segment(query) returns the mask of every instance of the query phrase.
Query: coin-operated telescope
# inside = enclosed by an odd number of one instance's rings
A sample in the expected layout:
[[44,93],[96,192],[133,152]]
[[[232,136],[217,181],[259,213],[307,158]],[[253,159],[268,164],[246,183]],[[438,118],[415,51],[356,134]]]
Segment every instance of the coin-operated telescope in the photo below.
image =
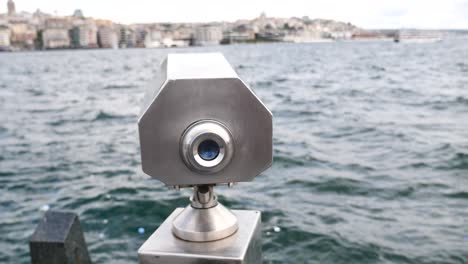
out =
[[138,123],[141,149],[142,168],[145,173],[169,186],[176,188],[192,187],[194,191],[187,208],[177,208],[141,247],[138,252],[140,263],[261,263],[260,222],[260,212],[244,210],[229,210],[217,201],[213,188],[219,185],[232,185],[238,182],[252,181],[254,177],[272,165],[272,114],[252,91],[238,76],[222,54],[216,53],[198,54],[169,54],[163,63],[157,79],[151,83],[145,96],[142,112]]

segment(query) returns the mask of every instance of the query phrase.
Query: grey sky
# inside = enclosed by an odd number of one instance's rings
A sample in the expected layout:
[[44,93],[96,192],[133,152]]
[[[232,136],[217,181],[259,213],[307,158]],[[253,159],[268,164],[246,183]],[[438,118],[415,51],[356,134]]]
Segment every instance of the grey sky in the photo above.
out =
[[[233,21],[237,19],[257,17],[261,12],[266,12],[267,16],[285,17],[306,15],[312,18],[323,18],[334,19],[352,23],[358,26],[366,28],[394,28],[407,27],[430,28],[468,28],[468,0],[359,0],[355,1],[335,0],[290,0],[286,1],[248,0],[191,0],[152,0],[130,0],[124,1],[116,0],[16,0],[17,10],[34,12],[39,7],[42,11],[64,15],[71,15],[75,9],[82,9],[85,15],[100,18],[110,19],[117,22],[127,23],[146,22],[196,22],[219,21]],[[2,0],[3,4],[0,7],[0,12],[6,12],[6,0]]]

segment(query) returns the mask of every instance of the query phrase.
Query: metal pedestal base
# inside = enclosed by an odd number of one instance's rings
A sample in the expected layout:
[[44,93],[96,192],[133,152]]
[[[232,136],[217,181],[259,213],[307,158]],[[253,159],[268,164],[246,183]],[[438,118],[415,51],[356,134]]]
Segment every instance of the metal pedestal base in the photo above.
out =
[[172,227],[174,219],[182,212],[183,208],[177,208],[150,237],[138,250],[139,264],[192,264],[196,263],[213,264],[223,264],[227,263],[232,264],[252,264],[262,263],[261,246],[261,214],[259,211],[242,210],[230,210],[237,217],[238,225],[238,230],[232,235],[224,239],[208,242],[192,242],[179,239],[172,233]]
[[216,206],[205,209],[200,209],[194,208],[190,205],[185,208],[173,221],[173,232],[177,237],[187,241],[200,242],[204,242],[217,240],[225,238],[233,234],[238,228],[237,218],[233,213],[221,204],[219,202]]

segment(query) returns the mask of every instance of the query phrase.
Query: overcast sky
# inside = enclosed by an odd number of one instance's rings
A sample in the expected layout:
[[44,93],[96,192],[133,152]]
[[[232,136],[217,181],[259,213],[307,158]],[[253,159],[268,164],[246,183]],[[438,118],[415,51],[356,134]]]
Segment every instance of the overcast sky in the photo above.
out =
[[[43,11],[54,14],[63,15],[71,15],[75,9],[81,9],[85,16],[110,19],[116,22],[127,23],[154,22],[197,22],[220,21],[232,21],[245,18],[250,19],[256,17],[262,12],[274,17],[308,16],[312,18],[320,18],[333,19],[352,23],[363,28],[397,28],[406,27],[429,28],[463,28],[468,29],[468,0],[355,0],[289,0],[285,1],[249,0],[143,0],[16,0],[17,11],[27,11],[32,12],[39,8]],[[0,13],[6,12],[6,0],[1,0]]]

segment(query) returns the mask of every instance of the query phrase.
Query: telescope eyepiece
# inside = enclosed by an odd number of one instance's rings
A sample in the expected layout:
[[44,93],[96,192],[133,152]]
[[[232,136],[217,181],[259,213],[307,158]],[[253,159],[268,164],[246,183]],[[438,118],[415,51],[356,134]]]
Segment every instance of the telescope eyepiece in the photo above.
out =
[[182,158],[187,166],[195,172],[207,174],[219,172],[230,163],[234,152],[234,143],[230,132],[224,125],[219,122],[212,120],[201,120],[190,125],[185,131],[182,136],[181,143],[181,152]]

